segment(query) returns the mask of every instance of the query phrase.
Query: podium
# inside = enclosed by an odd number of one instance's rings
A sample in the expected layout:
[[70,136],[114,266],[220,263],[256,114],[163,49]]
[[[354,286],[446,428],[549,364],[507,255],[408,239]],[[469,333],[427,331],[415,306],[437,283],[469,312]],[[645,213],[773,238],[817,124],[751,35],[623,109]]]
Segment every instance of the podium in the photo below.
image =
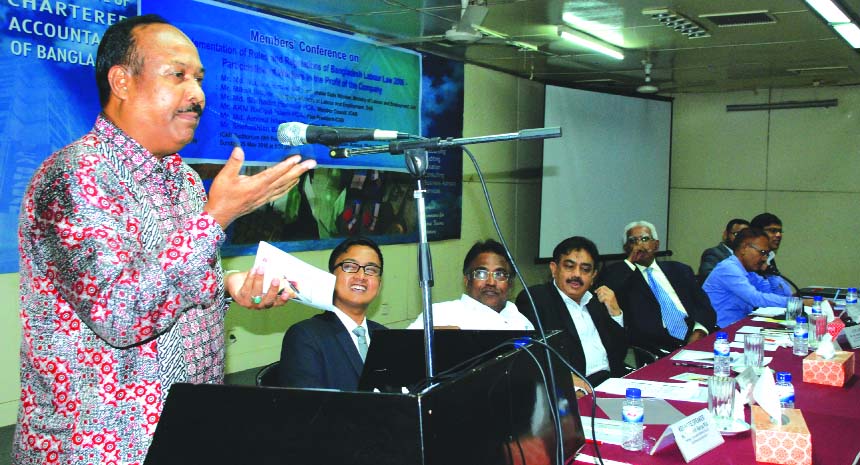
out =
[[[556,448],[556,437],[544,381],[536,360],[548,376],[545,352],[538,344],[529,344],[524,348],[513,348],[474,365],[465,372],[440,382],[418,393],[349,392],[330,390],[218,385],[175,384],[171,389],[146,459],[145,465],[180,464],[233,464],[237,463],[307,465],[338,464],[361,465],[552,464]],[[585,443],[569,371],[553,361],[565,457],[570,457]]]

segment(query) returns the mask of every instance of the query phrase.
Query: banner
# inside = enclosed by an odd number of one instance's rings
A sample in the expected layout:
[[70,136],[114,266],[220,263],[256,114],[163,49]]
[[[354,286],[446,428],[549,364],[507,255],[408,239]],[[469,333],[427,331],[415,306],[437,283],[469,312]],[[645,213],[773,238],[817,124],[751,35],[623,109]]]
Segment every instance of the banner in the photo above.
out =
[[[105,28],[122,18],[136,14],[158,13],[185,32],[197,47],[206,71],[203,87],[206,97],[206,107],[194,140],[180,152],[186,162],[198,171],[207,185],[218,172],[234,144],[239,143],[246,152],[245,174],[251,175],[295,153],[318,160],[320,167],[305,175],[298,186],[285,197],[235,221],[227,230],[228,237],[223,256],[253,254],[260,239],[289,251],[329,249],[350,233],[369,235],[382,244],[415,242],[417,229],[413,194],[415,182],[405,171],[404,158],[383,153],[344,159],[330,159],[329,148],[317,144],[286,148],[277,141],[277,128],[284,121],[315,125],[377,128],[430,136],[462,137],[463,64],[377,44],[364,39],[217,2],[185,0],[172,1],[80,0],[73,2],[8,0],[0,6],[5,25],[1,38],[6,82],[0,91],[2,132],[0,146],[0,272],[18,271],[17,219],[24,190],[38,165],[51,153],[87,133],[100,109],[94,77],[95,55]],[[456,238],[460,235],[462,162],[459,149],[443,154],[431,154],[425,185],[430,240]]]

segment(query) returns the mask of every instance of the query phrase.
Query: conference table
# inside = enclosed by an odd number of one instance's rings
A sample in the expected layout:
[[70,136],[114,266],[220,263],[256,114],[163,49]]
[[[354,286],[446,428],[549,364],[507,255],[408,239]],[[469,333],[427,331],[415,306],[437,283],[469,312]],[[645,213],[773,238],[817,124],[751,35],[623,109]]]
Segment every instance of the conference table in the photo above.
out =
[[[791,348],[780,347],[773,351],[765,352],[765,356],[774,358],[768,366],[776,372],[786,371],[791,373],[795,390],[795,408],[800,409],[811,433],[813,465],[851,465],[860,450],[860,382],[856,373],[843,388],[802,382],[802,357],[793,355]],[[724,436],[725,443],[693,460],[694,464],[747,465],[756,463],[751,430],[731,436]],[[677,445],[671,445],[651,455],[644,451],[638,452],[628,451],[617,445],[604,444],[599,446],[601,455],[607,465],[613,461],[631,465],[664,464],[684,464],[685,462]],[[676,352],[629,374],[625,378],[655,381],[673,382],[670,377],[686,372],[712,374],[712,368],[697,368],[686,366],[676,366],[671,358]],[[779,324],[753,320],[749,317],[722,329],[728,333],[730,341],[734,340],[736,331],[743,326],[759,326],[765,328],[782,328]],[[668,401],[685,416],[707,408],[707,403]],[[666,429],[667,425],[647,425],[644,434],[647,449],[651,447]],[[715,333],[688,345],[685,349],[712,351]],[[590,416],[592,404],[592,396],[586,396],[578,400],[579,411],[583,415]],[[582,454],[595,456],[594,445],[588,442],[581,450]],[[567,464],[590,463],[581,457],[576,461],[568,460]],[[750,407],[745,405],[745,421],[750,422]],[[608,418],[598,406],[596,418]],[[619,397],[599,392],[598,397]],[[860,350],[854,350],[855,362],[860,355]],[[743,352],[733,348],[732,352]]]

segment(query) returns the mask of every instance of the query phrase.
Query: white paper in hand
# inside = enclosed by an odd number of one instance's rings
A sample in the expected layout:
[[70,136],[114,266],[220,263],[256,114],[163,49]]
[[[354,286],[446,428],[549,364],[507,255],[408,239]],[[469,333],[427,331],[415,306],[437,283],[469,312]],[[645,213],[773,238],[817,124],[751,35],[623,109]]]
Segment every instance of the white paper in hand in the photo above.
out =
[[297,297],[294,301],[325,310],[331,310],[336,277],[332,274],[317,268],[262,240],[259,245],[254,265],[264,270],[263,292],[267,291],[272,280],[278,277],[282,289],[289,287],[290,283],[294,283],[298,291]]

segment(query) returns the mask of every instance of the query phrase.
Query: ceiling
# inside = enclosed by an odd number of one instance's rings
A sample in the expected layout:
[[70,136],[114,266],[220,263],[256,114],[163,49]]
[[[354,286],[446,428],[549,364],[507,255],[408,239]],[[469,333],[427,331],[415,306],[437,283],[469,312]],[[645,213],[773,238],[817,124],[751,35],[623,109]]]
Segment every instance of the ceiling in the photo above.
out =
[[[461,21],[462,0],[239,0],[243,4],[343,31],[358,33],[386,43],[440,55],[547,83],[616,92],[633,93],[645,82],[643,60],[652,64],[651,78],[662,94],[781,88],[840,86],[860,84],[860,54],[840,38],[801,0],[692,0],[684,1],[648,0],[468,0],[472,4],[487,7],[486,16],[480,24],[478,41],[458,45],[445,37],[445,32]],[[613,34],[624,54],[623,60],[612,59],[564,41],[557,35],[563,12],[600,24],[595,34]],[[705,29],[709,37],[691,39],[662,24],[643,10],[668,9],[681,14]],[[717,26],[718,15],[738,12],[764,12],[774,21],[768,24]],[[842,0],[846,13],[856,19],[860,10],[860,0]]]

